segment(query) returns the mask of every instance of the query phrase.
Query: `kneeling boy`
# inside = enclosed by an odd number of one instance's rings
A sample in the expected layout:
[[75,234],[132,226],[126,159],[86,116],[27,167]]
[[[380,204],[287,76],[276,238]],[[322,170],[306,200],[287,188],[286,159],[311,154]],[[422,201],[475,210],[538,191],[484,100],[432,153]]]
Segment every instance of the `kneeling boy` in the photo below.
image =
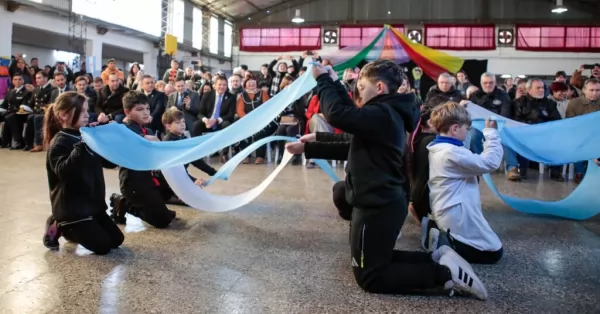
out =
[[[165,199],[169,199],[173,195],[168,193],[170,189],[161,188],[161,184],[159,180],[153,176],[153,171],[137,171],[121,167],[119,173],[120,188],[122,195],[113,194],[110,199],[111,205],[113,208],[113,220],[119,224],[126,224],[125,214],[128,213],[138,217],[149,224],[157,228],[164,228],[168,226],[176,216],[175,212],[167,208],[165,204]],[[152,130],[145,127],[150,121],[150,113],[147,95],[137,91],[130,91],[125,94],[122,101],[127,121],[125,124],[129,129],[151,141],[159,141]]]

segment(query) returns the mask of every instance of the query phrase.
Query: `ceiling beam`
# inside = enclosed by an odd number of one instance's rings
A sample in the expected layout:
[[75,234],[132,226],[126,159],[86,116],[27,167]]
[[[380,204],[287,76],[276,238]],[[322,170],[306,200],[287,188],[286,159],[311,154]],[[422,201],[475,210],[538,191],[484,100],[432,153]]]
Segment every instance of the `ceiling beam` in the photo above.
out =
[[[219,0],[218,0],[211,2],[208,6],[209,9],[212,8],[220,7],[223,8],[240,1],[236,0],[230,1]],[[263,10],[253,2],[249,0],[242,0],[245,2],[257,11]]]
[[[564,19],[558,20],[549,18],[543,19],[490,19],[484,20],[479,18],[477,19],[428,19],[425,24],[424,19],[404,19],[400,22],[405,25],[440,24],[445,24],[449,25],[456,24],[481,25],[498,24],[522,24],[545,25],[600,25],[600,20]],[[349,25],[357,24],[356,25],[392,24],[396,21],[395,20],[385,19],[353,20],[331,20],[311,21],[305,24],[309,26],[314,25],[326,27],[326,26]],[[290,22],[276,21],[278,22],[239,23],[235,23],[236,27],[274,27],[290,27]]]
[[[306,4],[314,2],[319,0],[284,0],[271,6],[260,9],[259,11],[254,13],[241,16],[236,20],[236,25],[245,26],[257,23],[253,23],[253,20],[259,21],[263,19],[271,14],[274,14],[289,8],[294,8]],[[269,11],[269,13],[266,12]]]
[[193,2],[200,6],[201,6],[201,8],[215,14],[220,17],[231,21],[235,21],[237,19],[223,10],[215,7],[212,8],[210,7],[211,3],[206,0],[193,0]]

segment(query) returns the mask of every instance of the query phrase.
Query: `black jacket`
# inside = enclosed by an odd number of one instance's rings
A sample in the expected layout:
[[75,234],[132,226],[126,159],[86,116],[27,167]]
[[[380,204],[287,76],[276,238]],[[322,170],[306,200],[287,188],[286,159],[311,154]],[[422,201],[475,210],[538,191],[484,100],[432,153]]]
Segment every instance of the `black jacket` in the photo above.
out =
[[[195,166],[197,168],[210,176],[211,176],[215,175],[217,171],[203,160],[199,159],[190,163]],[[163,141],[174,141],[187,139],[186,135],[178,136],[172,133],[168,133],[163,139]],[[189,174],[189,171],[188,173],[189,177],[194,181],[196,181],[196,178]],[[184,167],[186,168],[186,172],[189,165],[190,164],[185,164]]]
[[506,92],[496,87],[490,95],[482,90],[479,90],[472,94],[470,98],[470,101],[488,110],[507,118],[512,119],[513,113],[513,105],[512,101]]
[[124,110],[122,102],[122,99],[125,93],[129,90],[121,85],[115,92],[111,92],[109,86],[105,85],[98,92],[97,100],[95,106],[95,110],[97,114],[103,113],[107,114],[111,114],[113,118],[119,114],[123,114]]
[[446,101],[450,101],[459,102],[464,99],[460,91],[452,87],[449,91],[445,92],[441,91],[436,85],[427,93],[425,103],[427,104],[429,100],[435,97],[437,97],[445,100]]
[[521,122],[529,124],[534,124],[551,121],[560,120],[561,118],[559,111],[558,111],[556,102],[547,98],[536,99],[528,95],[524,95],[514,101],[515,111],[515,120]]
[[399,202],[406,202],[406,189],[407,179],[405,173],[406,168],[403,158],[406,142],[406,132],[412,132],[415,128],[420,116],[414,95],[393,93],[377,96],[370,100],[360,109],[356,106],[340,82],[333,82],[329,76],[325,74],[317,77],[318,95],[322,111],[326,119],[332,126],[352,135],[346,173],[346,198],[349,204],[361,208],[376,208]]
[[[222,99],[219,117],[224,121],[228,121],[229,123],[233,123],[237,103],[237,99],[235,95],[227,91],[223,95],[223,99]],[[215,103],[217,94],[214,90],[210,92],[206,93],[202,96],[199,107],[198,120],[202,120],[204,118],[210,119],[212,115],[215,108]]]
[[33,109],[35,113],[42,113],[43,109],[42,108],[48,105],[53,102],[52,95],[56,89],[56,87],[54,87],[49,83],[45,86],[39,86],[34,89],[33,93],[31,98],[29,107]]
[[416,133],[413,144],[413,150],[410,161],[411,191],[410,196],[414,206],[420,218],[427,216],[427,214],[431,212],[429,200],[429,190],[428,186],[429,172],[429,162],[428,158],[429,152],[426,146],[435,139],[436,135],[431,133]]
[[23,105],[29,106],[33,109],[30,105],[30,100],[33,94],[27,90],[23,85],[20,90],[16,91],[15,89],[11,89],[6,95],[3,101],[0,105],[0,108],[7,110],[7,113],[10,113],[19,111],[20,106]]
[[344,160],[347,160],[350,147],[350,142],[353,136],[345,133],[341,134],[322,132],[316,132],[316,141],[314,142],[305,143],[304,151],[306,159]]
[[155,89],[148,95],[148,101],[152,118],[151,127],[156,131],[162,131],[163,127],[161,122],[162,116],[166,110],[167,100],[166,94]]
[[62,129],[52,140],[47,153],[46,164],[52,210],[53,217],[59,222],[72,222],[103,213],[107,208],[105,200],[105,182],[102,167],[115,168],[116,166],[108,162],[90,150],[81,139],[81,135],[78,130]]
[[[153,171],[137,171],[122,167],[120,167],[119,172],[120,189],[123,194],[130,195],[132,190],[138,193],[152,193],[156,187],[153,178]],[[140,136],[149,135],[156,135],[152,130],[133,122],[129,121],[124,123],[129,129]]]

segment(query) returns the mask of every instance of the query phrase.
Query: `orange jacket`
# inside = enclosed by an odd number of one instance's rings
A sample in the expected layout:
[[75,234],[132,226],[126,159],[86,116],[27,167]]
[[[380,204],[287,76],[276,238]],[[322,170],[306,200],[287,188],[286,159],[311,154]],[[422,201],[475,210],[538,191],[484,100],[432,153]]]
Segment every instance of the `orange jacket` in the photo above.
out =
[[[305,115],[307,119],[306,129],[306,134],[310,133],[309,128],[310,119],[311,119],[314,114],[318,114],[319,113],[320,103],[318,99],[318,95],[313,95],[310,100],[307,110]],[[335,133],[339,134],[343,133],[341,130],[334,128]]]
[[123,72],[117,69],[115,71],[111,71],[107,68],[101,73],[101,77],[105,86],[106,85],[108,84],[108,79],[110,74],[117,74],[118,78],[124,81],[124,76]]

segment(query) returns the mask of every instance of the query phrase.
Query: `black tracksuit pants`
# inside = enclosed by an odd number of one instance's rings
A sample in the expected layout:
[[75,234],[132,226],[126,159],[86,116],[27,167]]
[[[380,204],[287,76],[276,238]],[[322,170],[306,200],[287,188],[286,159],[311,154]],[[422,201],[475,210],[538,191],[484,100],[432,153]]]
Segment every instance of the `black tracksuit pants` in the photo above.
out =
[[124,236],[120,229],[106,213],[102,213],[94,216],[90,219],[76,222],[59,222],[58,225],[63,237],[68,240],[79,244],[96,254],[102,255],[107,253],[112,249],[119,247],[124,242]]
[[400,294],[421,291],[443,286],[450,278],[450,271],[445,267],[433,262],[431,253],[394,250],[398,235],[408,212],[406,200],[402,199],[382,208],[353,208],[350,235],[352,262],[355,278],[360,287],[369,292],[375,293]]

